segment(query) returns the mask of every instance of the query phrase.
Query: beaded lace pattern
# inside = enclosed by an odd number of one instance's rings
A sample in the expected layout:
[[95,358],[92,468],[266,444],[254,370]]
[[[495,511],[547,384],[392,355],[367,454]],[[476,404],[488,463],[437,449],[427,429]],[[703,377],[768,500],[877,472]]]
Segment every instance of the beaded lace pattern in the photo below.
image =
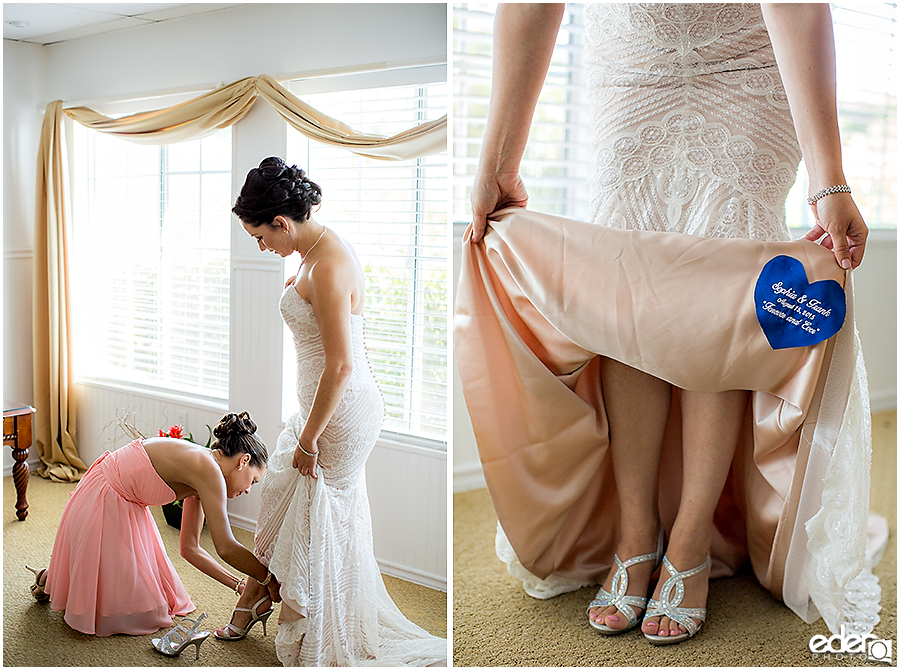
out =
[[[759,6],[754,4],[597,4],[585,6],[585,64],[591,104],[592,144],[591,221],[615,228],[673,231],[709,237],[746,237],[774,241],[789,239],[783,207],[801,157],[785,93]],[[878,621],[880,589],[871,571],[873,547],[866,551],[870,459],[869,406],[863,359],[854,327],[839,333],[816,428],[812,456],[819,470],[807,473],[786,567],[784,601],[803,619],[811,622],[822,616],[833,633],[846,624],[848,632],[870,632]],[[554,575],[541,580],[524,568],[498,523],[496,552],[531,596],[547,598],[588,585]],[[852,287],[848,285],[848,303],[852,304]]]
[[293,454],[312,404],[325,362],[324,349],[312,305],[289,286],[281,298],[280,309],[293,337],[297,358],[297,389],[300,411],[291,416],[279,438],[262,484],[255,553],[282,584],[281,594],[288,607],[303,618],[279,623],[276,645],[279,660],[287,666],[427,665],[447,658],[446,640],[436,638],[406,619],[387,594],[374,554],[371,521],[365,478],[365,463],[383,424],[384,402],[367,357],[365,346],[365,319],[361,316],[351,316],[353,366],[347,389],[318,442],[318,479],[300,475],[291,465]]
[[591,220],[615,227],[673,231],[706,236],[785,240],[784,202],[801,157],[784,91],[758,5],[714,4],[657,5],[629,4],[598,4],[585,7],[585,63],[591,106],[592,136]]

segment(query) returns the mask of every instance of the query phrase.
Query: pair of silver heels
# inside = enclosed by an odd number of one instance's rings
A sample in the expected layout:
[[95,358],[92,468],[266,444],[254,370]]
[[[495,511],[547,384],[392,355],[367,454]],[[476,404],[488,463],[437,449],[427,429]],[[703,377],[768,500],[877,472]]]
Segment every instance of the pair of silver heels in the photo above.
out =
[[[677,635],[660,636],[644,633],[644,637],[653,645],[667,645],[679,643],[696,635],[706,617],[706,608],[696,608],[678,607],[684,598],[684,580],[700,573],[711,565],[709,557],[699,566],[683,572],[676,570],[663,552],[664,534],[661,529],[656,551],[622,561],[616,553],[614,557],[616,568],[612,584],[612,593],[601,587],[587,609],[589,615],[591,608],[614,606],[625,616],[627,625],[621,629],[611,628],[589,618],[589,623],[603,635],[618,635],[634,629],[640,622],[633,608],[638,607],[644,609],[644,618],[665,616],[684,627],[687,632]],[[653,599],[646,596],[626,595],[628,587],[628,568],[649,561],[654,561],[654,570],[662,564],[669,574],[660,591],[659,599]]]

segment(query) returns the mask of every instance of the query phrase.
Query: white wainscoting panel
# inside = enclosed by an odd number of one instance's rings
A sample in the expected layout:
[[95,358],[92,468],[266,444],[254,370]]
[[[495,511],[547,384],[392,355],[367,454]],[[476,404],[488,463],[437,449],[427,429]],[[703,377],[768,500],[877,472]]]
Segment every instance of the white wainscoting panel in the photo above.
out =
[[78,396],[76,434],[79,452],[86,465],[90,466],[105,450],[112,451],[128,443],[131,438],[117,425],[116,416],[128,414],[136,428],[147,437],[157,436],[159,428],[165,429],[175,424],[182,425],[200,443],[205,443],[208,435],[206,425],[214,428],[225,412],[225,408],[173,396],[169,397],[147,391],[136,391],[124,386],[119,387],[109,384],[83,381],[77,385]]
[[447,452],[399,444],[382,438],[376,445],[366,465],[366,479],[372,515],[375,554],[383,572],[436,589],[447,590]]

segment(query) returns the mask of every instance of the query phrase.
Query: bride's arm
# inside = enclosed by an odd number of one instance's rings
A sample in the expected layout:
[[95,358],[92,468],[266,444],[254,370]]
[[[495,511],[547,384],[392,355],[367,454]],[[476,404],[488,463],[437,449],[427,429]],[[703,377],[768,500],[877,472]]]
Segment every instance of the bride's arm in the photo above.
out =
[[299,445],[294,452],[293,465],[303,474],[309,474],[316,478],[315,465],[317,458],[307,455],[304,451],[315,454],[318,450],[318,439],[329,422],[347,387],[352,369],[352,342],[350,326],[351,304],[351,290],[346,279],[348,274],[343,262],[324,262],[320,261],[310,270],[309,297],[319,329],[325,355],[324,369],[320,378],[309,416],[300,435]]
[[182,519],[180,533],[180,550],[181,556],[197,569],[232,589],[237,589],[240,580],[222,567],[218,562],[201,547],[199,542],[204,520],[202,509],[198,498],[192,496],[185,499],[182,504]]
[[[836,70],[833,29],[829,5],[814,3],[774,3],[762,5],[764,20],[772,42],[777,62],[786,91],[798,139],[809,176],[810,196],[827,187],[846,184],[842,163],[841,146],[836,105]],[[812,206],[816,224],[806,237],[814,240],[827,233],[829,237],[822,244],[833,251],[837,262],[846,268],[858,266],[862,260],[867,236],[867,228],[851,196],[846,193],[836,193],[823,198]]]
[[495,14],[491,94],[487,124],[471,199],[473,215],[473,242],[478,242],[484,234],[487,216],[498,209],[508,206],[526,207],[528,196],[519,174],[519,166],[526,146],[534,112],[549,66],[565,7],[565,3],[500,3]]

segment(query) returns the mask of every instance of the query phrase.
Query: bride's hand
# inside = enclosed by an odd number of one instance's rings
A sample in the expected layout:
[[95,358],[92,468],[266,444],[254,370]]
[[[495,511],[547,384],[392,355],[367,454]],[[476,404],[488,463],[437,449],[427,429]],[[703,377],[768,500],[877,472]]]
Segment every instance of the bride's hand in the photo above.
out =
[[[317,441],[313,441],[311,445],[303,445],[302,437],[293,454],[292,467],[299,470],[300,475],[308,475],[317,480],[316,468],[318,448]],[[304,450],[314,454],[313,456],[308,455]]]
[[825,197],[812,205],[815,223],[811,231],[806,234],[804,238],[815,242],[824,236],[821,245],[833,251],[837,263],[846,269],[858,267],[863,259],[868,230],[858,209],[850,194],[836,193]]
[[508,207],[526,207],[528,196],[523,183],[517,172],[493,175],[484,175],[479,172],[476,177],[471,194],[471,201],[473,216],[473,228],[472,243],[478,243],[484,235],[487,225],[487,217],[496,211]]

